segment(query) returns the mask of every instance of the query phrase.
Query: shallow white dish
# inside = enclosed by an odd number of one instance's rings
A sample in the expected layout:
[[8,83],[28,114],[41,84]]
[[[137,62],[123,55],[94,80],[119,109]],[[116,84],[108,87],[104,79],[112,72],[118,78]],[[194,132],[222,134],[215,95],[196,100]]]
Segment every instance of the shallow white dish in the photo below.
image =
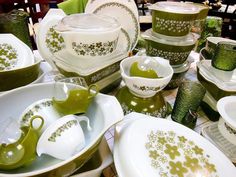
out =
[[70,72],[74,72],[79,74],[80,75],[88,75],[100,69],[110,65],[128,56],[128,53],[120,50],[116,50],[111,56],[107,57],[105,57],[99,61],[94,58],[90,58],[86,60],[82,60],[82,61],[78,58],[77,58],[73,55],[69,53],[65,50],[63,50],[54,54],[54,57],[52,57],[52,60],[59,66],[63,69]]
[[211,60],[202,60],[198,62],[197,63],[197,67],[199,68],[199,72],[204,78],[210,82],[214,83],[217,87],[225,91],[235,91],[236,89],[236,72],[232,71],[225,71],[214,68],[211,64]]
[[[85,128],[84,124],[81,125],[84,131],[86,143],[84,149],[68,159],[63,161],[52,158],[48,156],[43,156],[37,159],[30,165],[16,170],[8,171],[0,171],[0,176],[14,176],[16,177],[25,176],[23,177],[43,174],[46,176],[54,175],[57,176],[67,176],[71,174],[79,168],[83,163],[83,159],[88,160],[95,151],[96,150],[103,135],[108,128],[115,123],[123,119],[123,112],[121,107],[115,97],[101,94],[98,94],[91,104],[86,113],[86,116],[90,118],[90,124],[93,130],[94,131],[88,132]],[[10,116],[14,118],[14,119],[18,119],[22,111],[29,105],[36,101],[41,99],[52,98],[54,90],[54,83],[45,83],[43,84],[37,84],[19,88],[1,95],[0,98],[0,106],[1,108],[0,113],[2,118],[0,122]],[[11,108],[15,108],[10,111],[8,110]]]
[[25,67],[28,66],[33,65],[34,61],[34,58],[33,53],[29,47],[15,36],[12,34],[0,34],[0,57],[4,60],[0,62],[0,71],[5,71],[12,70]]
[[54,28],[61,19],[67,15],[60,9],[50,9],[43,19],[42,20],[39,25],[38,31],[36,35],[36,42],[40,55],[46,60],[50,63],[54,53],[61,50],[61,49],[65,48],[65,45],[64,40],[61,35],[58,34],[54,29]]
[[172,121],[153,117],[137,113],[131,113],[125,117],[126,120],[117,125],[115,130],[114,161],[119,177],[135,176],[136,177],[152,177],[165,175],[166,176],[192,176],[196,175],[203,176],[218,176],[231,177],[235,176],[236,169],[229,159],[219,150],[214,145],[192,130],[182,125]]
[[[137,43],[140,30],[139,22],[137,14],[137,8],[135,9],[133,5],[128,5],[131,4],[123,0],[116,1],[112,0],[103,1],[99,0],[101,1],[95,1],[93,5],[90,5],[86,6],[85,11],[87,13],[92,13],[106,15],[116,18],[121,25],[121,31],[120,36],[118,42],[118,48],[126,46],[125,47],[126,51],[133,50]],[[88,4],[91,4],[92,0],[91,2]]]

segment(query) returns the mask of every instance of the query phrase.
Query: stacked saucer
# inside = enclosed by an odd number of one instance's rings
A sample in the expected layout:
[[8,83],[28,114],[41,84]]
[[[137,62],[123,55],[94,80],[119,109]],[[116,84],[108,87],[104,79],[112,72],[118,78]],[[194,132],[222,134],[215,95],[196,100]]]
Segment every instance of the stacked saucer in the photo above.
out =
[[[152,29],[147,30],[142,36],[146,40],[147,44],[146,49],[148,55],[153,56],[157,56],[162,57],[169,60],[170,63],[175,70],[180,70],[186,66],[188,57],[191,51],[194,47],[196,43],[199,36],[195,33],[191,33],[190,31],[194,22],[199,16],[202,9],[197,5],[193,3],[171,2],[166,1],[162,1],[154,4],[149,8],[152,10]],[[186,72],[186,70],[183,71]]]

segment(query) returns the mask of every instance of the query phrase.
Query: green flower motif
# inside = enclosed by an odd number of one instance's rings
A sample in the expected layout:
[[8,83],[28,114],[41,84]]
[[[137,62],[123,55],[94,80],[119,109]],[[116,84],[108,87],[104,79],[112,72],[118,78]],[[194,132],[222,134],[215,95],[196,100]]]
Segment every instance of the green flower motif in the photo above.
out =
[[188,140],[183,136],[178,136],[179,141],[183,143],[184,143]]
[[52,34],[52,38],[56,39],[60,36],[59,35],[55,30]]
[[204,168],[208,170],[208,172],[213,173],[211,172],[216,172],[216,170],[215,165],[210,163],[206,162]]
[[184,177],[184,174],[188,172],[187,168],[184,167],[181,162],[177,161],[176,163],[172,161],[170,161],[169,164],[171,168],[170,173],[173,175],[177,175],[179,177]]
[[190,156],[187,156],[185,157],[186,161],[184,163],[185,166],[191,169],[192,173],[193,172],[197,171],[201,169],[201,165],[200,167],[198,159],[189,157]]
[[98,43],[96,43],[96,47],[98,48],[102,47],[102,43],[100,42]]
[[51,40],[50,45],[55,48],[58,46],[58,42],[56,41],[52,41]]
[[9,53],[8,58],[11,59],[16,59],[17,57],[16,53]]
[[149,157],[156,160],[159,155],[156,150],[151,151],[150,149],[149,153]]
[[158,137],[158,142],[163,145],[168,142],[166,140],[165,137]]
[[8,50],[2,49],[0,51],[0,55],[5,55],[3,56],[7,55]]
[[193,149],[194,152],[199,155],[203,155],[203,149],[201,148],[196,145],[195,146]]
[[175,159],[176,156],[180,156],[180,154],[178,150],[178,147],[176,146],[171,146],[170,144],[166,144],[165,148],[166,147],[166,149],[164,151],[165,153],[169,155],[172,160]]

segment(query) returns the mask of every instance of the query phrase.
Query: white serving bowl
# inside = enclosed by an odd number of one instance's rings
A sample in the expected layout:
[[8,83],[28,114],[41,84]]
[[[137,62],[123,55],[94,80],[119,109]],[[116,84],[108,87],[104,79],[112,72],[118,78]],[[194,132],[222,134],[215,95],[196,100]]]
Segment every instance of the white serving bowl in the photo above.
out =
[[85,59],[93,57],[100,58],[111,55],[115,51],[121,27],[117,20],[111,17],[107,16],[91,14],[74,14],[65,17],[59,22],[55,29],[63,38],[65,42],[65,49],[70,53],[80,58],[84,58]]
[[236,106],[236,96],[228,96],[220,99],[217,103],[217,109],[222,118],[220,120],[218,124],[218,127],[223,136],[233,144],[236,145]]
[[[115,97],[101,94],[98,94],[91,103],[89,108],[85,115],[90,118],[90,124],[93,131],[89,132],[86,128],[85,124],[81,123],[81,126],[84,132],[85,138],[85,146],[82,150],[71,157],[65,160],[59,160],[46,155],[39,157],[31,164],[22,168],[14,170],[8,171],[0,171],[0,176],[7,176],[22,177],[39,175],[46,176],[69,176],[86,162],[93,154],[96,150],[105,132],[114,124],[123,119],[123,112],[121,107],[119,103]],[[10,116],[17,120],[18,120],[23,110],[30,105],[38,100],[52,98],[54,94],[54,83],[44,83],[42,84],[37,84],[19,88],[9,92],[5,93],[0,96],[0,112],[1,116],[0,123],[6,119]]]
[[[136,56],[135,56],[134,57],[130,57],[123,60],[120,64],[121,74],[124,81],[127,86],[132,93],[137,96],[145,98],[154,96],[157,92],[161,90],[168,84],[171,79],[173,74],[173,70],[170,64],[169,65],[169,61],[159,57]],[[131,65],[135,62],[143,62],[146,60],[152,60],[153,64],[152,65],[152,69],[157,73],[159,78],[152,78],[136,77],[130,76],[130,69]]]

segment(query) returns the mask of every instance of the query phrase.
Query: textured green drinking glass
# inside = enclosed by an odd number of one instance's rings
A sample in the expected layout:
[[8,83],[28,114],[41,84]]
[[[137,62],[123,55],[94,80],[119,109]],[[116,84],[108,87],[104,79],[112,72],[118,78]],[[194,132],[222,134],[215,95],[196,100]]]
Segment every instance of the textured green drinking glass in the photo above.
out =
[[[180,85],[176,98],[171,116],[172,120],[173,120],[179,123],[184,124],[185,122],[186,126],[188,126],[184,120],[189,112],[189,111],[193,112],[197,112],[197,110],[206,92],[206,90],[199,82],[187,81],[185,82],[184,82]],[[195,127],[191,125],[191,128]]]

